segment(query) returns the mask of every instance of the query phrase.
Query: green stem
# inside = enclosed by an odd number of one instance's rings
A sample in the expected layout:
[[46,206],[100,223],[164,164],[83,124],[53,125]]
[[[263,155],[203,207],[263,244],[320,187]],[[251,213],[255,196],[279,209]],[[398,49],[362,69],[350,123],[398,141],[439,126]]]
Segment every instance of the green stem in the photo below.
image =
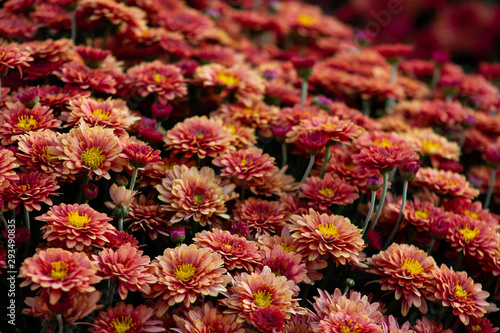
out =
[[362,111],[365,116],[370,116],[370,111],[371,105],[370,107],[371,102],[370,98],[362,98]]
[[58,324],[58,333],[64,333],[64,328],[62,316],[61,314],[57,314],[56,316]]
[[324,176],[327,168],[328,163],[330,159],[330,151],[331,145],[332,144],[328,143],[325,150],[325,154],[323,163],[320,174],[320,178],[323,179]]
[[455,271],[459,271],[458,270],[460,267],[462,260],[464,256],[463,252],[459,252],[459,253],[455,266]]
[[408,187],[408,180],[405,179],[404,182],[403,193],[403,197],[400,212],[395,226],[389,237],[384,245],[383,250],[387,249],[391,243],[395,235],[399,229],[402,219],[406,203]]
[[310,158],[309,163],[305,172],[302,178],[301,183],[302,184],[308,176],[310,172],[311,171],[314,164],[315,159],[315,155],[311,155]]
[[305,106],[305,102],[307,97],[308,89],[308,83],[307,79],[303,79],[302,82],[301,99],[301,107],[303,107]]
[[287,144],[284,140],[282,143],[282,167],[284,167],[287,163]]
[[106,26],[103,38],[102,43],[100,48],[103,50],[105,49],[105,45],[106,45],[111,33],[111,30],[112,28],[110,24],[106,24]]
[[447,104],[451,104],[453,100],[453,99],[452,95],[447,95],[446,98],[446,100],[445,100]]
[[427,252],[428,255],[431,255],[436,239],[434,238],[432,238],[429,244],[429,246]]
[[131,191],[135,190],[134,189],[135,184],[138,172],[139,167],[134,167],[133,173],[132,176],[129,187],[130,192]]
[[113,297],[115,292],[115,290],[117,286],[117,281],[115,280],[111,280],[111,284],[109,289],[108,292],[106,303],[106,307],[111,307],[113,301]]
[[440,68],[436,68],[433,74],[433,75],[430,87],[431,92],[434,92],[438,84],[441,74],[441,70]]
[[445,308],[444,306],[436,321],[437,324],[441,323],[442,320],[447,312],[449,307],[447,305]]
[[118,229],[119,231],[123,231],[123,222],[124,218],[122,217],[121,216],[118,220]]
[[76,17],[75,10],[72,10],[71,13],[71,39],[76,46]]
[[385,172],[383,175],[383,188],[381,197],[378,208],[377,209],[375,217],[372,223],[370,229],[374,229],[381,214],[383,207],[387,191],[388,185],[388,176],[389,172]]
[[1,220],[5,230],[8,230],[8,225],[6,220],[4,216],[3,217],[3,212],[0,212],[0,220]]
[[483,206],[484,209],[488,209],[489,207],[493,191],[496,175],[496,168],[492,168],[490,176],[490,181],[488,190],[484,205]]
[[86,173],[85,173],[84,177],[80,183],[80,186],[79,191],[76,198],[76,202],[79,204],[80,204],[83,198],[83,189],[84,185],[86,185],[89,181],[90,177],[88,172]]
[[459,143],[458,143],[460,148],[462,148],[464,144],[466,136],[466,129],[463,129],[460,136]]
[[369,209],[368,213],[364,222],[364,225],[362,233],[362,238],[365,234],[370,220],[372,214],[374,210],[376,199],[376,191],[372,191],[371,200]]

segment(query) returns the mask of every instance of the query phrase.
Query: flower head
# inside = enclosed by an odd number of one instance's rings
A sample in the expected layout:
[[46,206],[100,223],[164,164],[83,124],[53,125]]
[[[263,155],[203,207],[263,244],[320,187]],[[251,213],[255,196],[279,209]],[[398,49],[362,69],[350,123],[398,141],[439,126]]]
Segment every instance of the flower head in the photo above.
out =
[[259,332],[266,333],[277,333],[282,331],[285,324],[285,315],[281,312],[280,308],[274,305],[270,305],[267,307],[260,307],[254,312],[250,312],[250,323],[257,328]]
[[431,168],[421,168],[416,177],[412,182],[415,185],[428,188],[441,195],[458,198],[472,199],[478,195],[479,191],[473,188],[466,180],[464,176],[450,171],[438,170]]
[[149,234],[148,235],[153,241],[157,238],[159,233],[164,236],[168,236],[168,231],[170,228],[171,224],[169,220],[169,213],[162,210],[160,205],[154,200],[147,198],[145,195],[141,194],[133,200],[132,204],[129,207],[128,214],[124,221],[126,223],[131,223],[129,227],[133,232],[141,229]]
[[19,177],[13,169],[17,168],[19,165],[14,161],[16,160],[13,152],[7,149],[0,149],[0,189],[9,187],[11,181],[15,181],[19,179]]
[[495,237],[495,230],[479,220],[466,216],[461,216],[453,220],[455,223],[449,226],[447,230],[446,239],[454,249],[458,252],[475,257],[477,259],[481,259],[484,257],[497,252],[497,245]]
[[331,205],[343,205],[350,204],[358,198],[357,188],[342,180],[342,179],[331,177],[333,176],[327,173],[323,179],[316,177],[308,177],[301,186],[300,193],[309,199],[310,199],[309,205],[318,205],[321,210],[326,210]]
[[236,323],[236,315],[230,315],[224,314],[210,302],[202,304],[203,305],[192,308],[183,312],[182,316],[174,315],[173,318],[178,328],[172,328],[172,331],[180,333],[189,333],[208,332],[211,330],[218,332],[246,333],[248,331],[243,327],[243,323]]
[[31,57],[29,52],[22,51],[17,44],[9,44],[7,45],[2,42],[0,45],[0,76],[4,76],[9,69],[16,68],[20,71],[18,72],[22,74],[21,69],[23,67],[29,67],[28,61],[29,62],[33,61],[33,58]]

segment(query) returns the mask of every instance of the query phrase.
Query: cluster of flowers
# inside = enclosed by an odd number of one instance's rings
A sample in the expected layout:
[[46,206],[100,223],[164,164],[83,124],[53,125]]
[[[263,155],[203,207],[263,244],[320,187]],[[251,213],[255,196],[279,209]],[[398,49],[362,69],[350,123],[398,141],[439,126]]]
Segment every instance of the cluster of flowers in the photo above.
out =
[[[500,218],[488,209],[500,200],[500,129],[499,64],[482,64],[478,74],[466,74],[443,53],[435,53],[432,60],[404,60],[412,51],[411,45],[358,45],[353,29],[311,6],[295,1],[255,1],[252,8],[238,8],[236,1],[157,1],[73,0],[57,1],[7,0],[0,12],[0,34],[9,39],[0,41],[0,196],[0,218],[7,232],[7,219],[17,221],[15,239],[19,262],[21,332],[40,326],[47,332],[207,332],[450,333],[459,329],[472,333],[498,331],[492,324],[500,289]],[[0,244],[0,268],[6,269],[6,250]]]

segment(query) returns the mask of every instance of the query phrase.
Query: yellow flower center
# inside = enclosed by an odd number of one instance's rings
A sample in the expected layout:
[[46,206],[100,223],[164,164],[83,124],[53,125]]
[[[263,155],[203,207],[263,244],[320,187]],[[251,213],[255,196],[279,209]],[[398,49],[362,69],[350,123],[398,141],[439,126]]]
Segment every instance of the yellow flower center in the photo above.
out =
[[468,298],[467,297],[469,294],[468,295],[467,291],[463,290],[463,288],[457,283],[455,287],[455,295],[458,297]]
[[317,20],[318,19],[309,16],[305,14],[300,14],[298,17],[298,23],[301,25],[306,26],[310,26],[316,22]]
[[74,211],[69,213],[68,212],[67,219],[68,224],[78,228],[82,227],[91,221],[90,217],[86,214],[82,215],[80,215],[78,211]]
[[478,228],[474,228],[473,230],[470,229],[468,225],[466,225],[466,227],[462,229],[459,229],[460,232],[465,239],[468,240],[474,239],[479,234],[479,230]]
[[29,131],[36,127],[38,123],[34,118],[33,115],[30,115],[29,117],[25,115],[18,117],[18,123],[17,125],[20,129],[21,128],[26,131]]
[[247,160],[246,161],[246,157],[244,154],[240,163],[240,165],[244,167],[245,166],[250,163],[252,162]]
[[323,194],[321,195],[327,196],[335,193],[337,191],[334,189],[329,188],[325,188],[321,190],[319,190],[319,193]]
[[127,333],[132,327],[136,326],[132,318],[128,316],[124,317],[123,315],[122,317],[118,317],[113,319],[110,324],[110,325],[113,329],[115,333]]
[[338,233],[338,229],[335,225],[327,223],[328,224],[319,224],[318,226],[319,230],[322,234],[329,235],[337,235]]
[[30,185],[20,185],[23,190],[24,191],[25,191],[30,189]]
[[424,270],[422,266],[419,262],[419,261],[413,258],[406,258],[404,262],[401,266],[401,267],[405,268],[410,272],[413,274],[419,274],[424,272]]
[[473,331],[481,331],[481,326],[477,325],[473,325],[472,328]]
[[260,290],[254,293],[253,292],[254,299],[254,303],[258,305],[260,307],[267,307],[272,304],[273,301],[271,293],[265,290]]
[[426,209],[427,210],[421,211],[414,211],[415,216],[417,216],[417,217],[425,219],[429,218],[430,214],[430,211]]
[[83,151],[81,155],[81,159],[84,165],[92,169],[96,169],[99,168],[104,161],[106,157],[102,154],[102,152],[101,148],[97,147],[91,147],[93,148],[88,148]]
[[259,110],[255,108],[254,109],[250,108],[244,108],[243,111],[244,113],[248,113],[253,114],[255,115],[259,113]]
[[201,133],[199,133],[195,136],[199,139],[203,139],[204,137],[205,136]]
[[240,80],[232,74],[230,73],[226,73],[222,72],[217,75],[217,77],[221,82],[224,85],[236,85],[238,84]]
[[224,126],[230,129],[232,134],[235,134],[236,133],[236,129],[235,126],[234,126],[230,124],[228,125],[226,125]]
[[472,212],[469,210],[465,210],[464,212],[465,214],[470,216],[474,219],[476,219],[480,218],[481,214],[480,213]]
[[41,152],[43,156],[44,156],[46,160],[50,162],[53,158],[53,156],[48,153],[48,146],[45,146],[41,148]]
[[161,74],[155,73],[153,77],[155,82],[156,83],[160,83],[166,79],[166,77],[165,76]]
[[105,119],[109,119],[112,113],[104,111],[101,109],[95,109],[92,114],[94,117],[98,117],[100,120]]
[[69,265],[66,263],[62,261],[58,261],[56,262],[52,262],[51,265],[51,271],[50,276],[54,279],[61,279],[67,276],[68,272]]
[[393,145],[393,144],[389,139],[385,138],[384,138],[381,140],[378,139],[374,140],[375,145],[383,147],[392,147]]
[[191,264],[181,264],[174,268],[174,275],[178,280],[183,281],[188,281],[192,277],[194,276],[196,272],[196,268]]
[[434,141],[430,140],[424,140],[422,146],[422,152],[425,154],[431,152],[437,151],[441,149],[441,148],[440,144]]
[[222,245],[227,249],[232,249],[233,247],[230,243],[229,245],[229,241],[222,241]]
[[278,244],[283,248],[284,251],[289,252],[296,252],[296,247],[294,245],[288,244],[282,242],[282,243]]
[[196,193],[193,197],[195,201],[195,202],[200,203],[203,201],[203,197],[201,195],[197,194]]
[[346,326],[345,324],[340,326],[339,329],[341,333],[358,333],[362,331],[362,326],[356,322],[351,319],[349,319],[349,321]]

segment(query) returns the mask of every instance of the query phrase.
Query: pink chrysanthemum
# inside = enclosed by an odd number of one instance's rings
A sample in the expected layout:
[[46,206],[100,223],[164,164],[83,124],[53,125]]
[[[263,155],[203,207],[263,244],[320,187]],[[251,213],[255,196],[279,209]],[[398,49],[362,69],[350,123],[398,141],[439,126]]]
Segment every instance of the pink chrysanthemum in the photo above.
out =
[[158,60],[150,63],[146,62],[142,62],[128,70],[124,82],[124,84],[128,86],[132,93],[144,97],[153,94],[158,97],[158,101],[163,104],[166,104],[177,97],[181,97],[187,94],[187,88],[182,74],[180,68],[174,65],[165,64]]
[[121,156],[129,161],[131,165],[138,168],[142,168],[148,165],[161,163],[160,152],[159,150],[155,150],[145,143],[133,137],[131,138],[125,138],[120,141],[123,151]]
[[278,171],[278,169],[275,165],[275,159],[267,154],[264,154],[262,149],[250,148],[248,149],[228,152],[217,157],[213,160],[213,164],[221,168],[222,170],[221,176],[227,176],[237,183],[242,184],[249,181],[260,182],[264,183],[264,177],[268,176]]
[[99,316],[94,321],[91,328],[89,328],[89,332],[96,333],[132,332],[164,332],[165,330],[162,326],[162,321],[154,318],[155,311],[151,308],[144,305],[140,305],[136,307],[130,304],[125,304],[124,302],[120,302],[114,307],[109,307],[104,311],[100,311]]
[[63,82],[79,86],[82,89],[93,90],[109,94],[115,94],[116,92],[117,81],[112,73],[103,71],[99,69],[92,69],[75,62],[65,62],[59,70],[54,71],[53,74],[60,78]]
[[215,332],[232,333],[247,333],[247,329],[244,328],[243,323],[236,323],[236,315],[230,315],[224,314],[219,310],[213,306],[211,301],[200,306],[193,308],[188,311],[186,310],[181,316],[175,315],[173,317],[178,328],[171,328],[172,331],[180,333],[189,333],[210,332],[211,329]]
[[482,290],[481,284],[473,282],[472,278],[468,277],[466,272],[457,272],[443,264],[435,274],[436,282],[435,297],[440,300],[444,306],[451,306],[453,310],[453,314],[458,316],[464,325],[468,325],[471,317],[481,317],[486,313],[498,310],[495,305],[485,302],[489,295],[488,292]]
[[20,269],[19,278],[27,279],[20,284],[21,287],[31,285],[32,290],[41,288],[49,293],[49,303],[53,305],[57,303],[64,292],[77,291],[83,293],[92,292],[96,290],[92,285],[101,281],[101,278],[97,276],[97,269],[85,253],[71,252],[58,248],[47,248],[49,249],[39,251],[32,257],[27,258],[23,263]]
[[203,248],[200,249],[193,245],[188,246],[184,244],[173,249],[167,248],[162,255],[153,260],[154,274],[159,280],[151,286],[151,291],[148,296],[154,298],[158,298],[155,308],[157,311],[157,316],[161,316],[167,311],[169,307],[181,302],[185,307],[189,307],[193,303],[203,296],[218,296],[219,293],[227,291],[225,287],[230,281],[230,278],[223,267],[224,263],[219,254],[213,252],[209,249]]
[[74,99],[69,101],[68,106],[68,111],[62,112],[60,119],[65,120],[68,124],[64,127],[75,127],[81,120],[90,126],[88,127],[100,126],[113,129],[115,135],[125,135],[128,128],[136,121],[140,119],[139,117],[133,116],[124,101],[110,98],[104,101],[91,98],[81,98],[79,99]]
[[[412,201],[407,201],[403,213],[404,218],[402,228],[407,222],[414,226],[420,231],[428,231],[431,223],[434,219],[443,214],[443,209],[435,206],[430,202],[418,199],[420,198],[416,198]],[[401,202],[397,203],[389,203],[385,209],[387,211],[383,214],[390,220],[394,221],[394,225],[396,223],[401,207]]]
[[55,192],[60,187],[59,186],[54,175],[49,175],[35,171],[32,172],[20,174],[20,179],[13,181],[11,181],[9,186],[4,191],[2,195],[7,207],[12,210],[14,209],[19,210],[21,206],[24,206],[28,211],[41,210],[41,202],[51,206],[53,201],[49,197],[59,195],[59,193]]
[[442,323],[437,324],[435,321],[431,321],[425,317],[422,317],[422,319],[417,319],[415,325],[411,328],[413,329],[415,333],[453,333],[452,329],[448,329],[444,330],[442,326],[443,326]]
[[27,133],[31,131],[36,131],[46,129],[60,129],[61,121],[53,119],[52,110],[49,108],[37,103],[32,109],[26,108],[21,102],[10,103],[12,102],[6,102],[6,108],[0,115],[0,136],[3,145],[8,145],[17,141],[20,135]]
[[100,127],[88,127],[85,123],[81,123],[80,127],[72,129],[69,133],[65,134],[58,138],[57,145],[48,148],[48,153],[53,156],[62,160],[65,167],[70,175],[75,175],[84,172],[88,172],[90,179],[96,174],[97,178],[103,177],[110,180],[110,171],[120,172],[125,164],[127,162],[119,156],[122,150],[119,144],[117,137],[113,135],[113,130]]
[[233,212],[235,222],[244,222],[248,224],[250,235],[258,239],[265,235],[270,235],[279,232],[286,222],[285,218],[286,214],[283,204],[276,201],[269,201],[251,197],[248,199],[239,203],[237,207]]
[[323,179],[316,177],[308,177],[301,186],[300,193],[310,200],[309,205],[314,206],[318,205],[321,210],[327,210],[330,205],[344,205],[353,203],[359,196],[357,188],[351,185],[345,181],[334,177],[327,173]]
[[230,308],[224,311],[225,314],[237,314],[237,322],[241,323],[246,321],[250,324],[250,314],[261,308],[265,308],[271,305],[278,307],[288,320],[292,314],[301,313],[303,312],[296,299],[292,298],[296,287],[295,283],[286,279],[284,276],[276,276],[267,265],[261,272],[255,272],[251,274],[243,273],[240,275],[236,275],[233,279],[232,287],[228,291],[223,293],[227,298],[220,300],[221,304]]
[[43,105],[48,106],[55,109],[66,109],[68,105],[70,100],[77,100],[81,98],[89,98],[92,92],[83,90],[77,87],[74,87],[70,85],[66,85],[63,87],[45,85],[40,87],[40,103]]
[[262,306],[255,311],[250,313],[250,322],[259,332],[264,333],[277,333],[282,332],[285,322],[285,315],[281,312],[280,308],[274,305],[270,305],[264,308]]
[[289,280],[294,281],[297,285],[302,282],[310,283],[313,284],[311,280],[307,278],[307,273],[306,264],[302,262],[302,256],[294,252],[285,251],[282,246],[275,246],[274,248],[265,250],[261,253],[262,260],[258,265],[259,269],[263,269],[264,266],[268,266],[277,276],[284,276]]
[[58,245],[61,245],[69,249],[74,249],[78,251],[88,250],[91,247],[102,247],[109,241],[108,237],[115,234],[117,230],[108,222],[112,220],[106,214],[97,212],[87,204],[80,205],[78,204],[67,205],[63,203],[53,207],[46,213],[35,218],[48,224],[41,227],[43,234],[43,238]]
[[186,157],[190,157],[196,154],[201,159],[207,157],[214,157],[219,154],[223,154],[227,152],[236,149],[230,144],[233,140],[233,135],[231,129],[223,125],[222,120],[218,119],[209,119],[205,116],[201,117],[192,117],[187,119],[182,122],[176,124],[172,129],[168,131],[164,141],[167,149],[174,150],[174,153],[183,153]]
[[227,213],[226,202],[237,197],[237,195],[234,191],[235,185],[225,181],[221,181],[220,177],[216,176],[214,170],[208,167],[204,167],[199,170],[194,167],[189,168],[183,165],[181,166],[174,166],[173,170],[163,179],[162,184],[155,186],[159,193],[158,199],[166,204],[161,207],[167,211],[171,211],[176,213],[171,220],[172,224],[178,222],[192,218],[203,226],[208,222],[210,224],[216,224],[219,218],[228,219],[229,215]]
[[23,67],[29,67],[28,61],[29,62],[33,61],[33,58],[31,57],[29,52],[21,51],[18,45],[14,44],[9,44],[7,45],[2,42],[0,45],[0,77],[5,75],[9,69],[16,68],[20,71],[18,72],[22,74],[21,69]]
[[480,220],[473,219],[468,216],[462,216],[455,219],[455,224],[449,227],[445,237],[450,244],[457,252],[461,252],[465,255],[469,255],[479,259],[497,253],[497,245],[495,237],[496,233],[494,229],[490,227]]
[[224,262],[224,266],[228,271],[237,270],[245,270],[251,273],[254,269],[254,266],[260,262],[261,258],[256,243],[248,240],[240,236],[231,234],[230,232],[216,228],[212,231],[205,231],[201,233],[197,233],[193,239],[193,242],[200,248],[208,248],[221,256]]
[[13,152],[7,149],[0,149],[0,189],[9,188],[10,182],[15,181],[19,179],[19,177],[13,169],[17,168],[19,165],[14,161],[16,160]]
[[394,290],[396,301],[402,298],[401,311],[402,315],[406,316],[412,304],[423,313],[427,313],[427,306],[426,299],[434,300],[433,292],[434,290],[434,276],[437,266],[433,258],[428,256],[425,252],[412,245],[402,244],[392,244],[388,249],[368,259],[366,263],[370,266],[366,271],[381,276],[381,278],[377,280],[381,285],[382,290]]
[[154,200],[148,198],[142,194],[135,198],[135,199],[130,206],[129,213],[123,222],[127,223],[131,223],[129,227],[131,231],[136,231],[140,229],[144,230],[153,241],[158,237],[158,233],[164,236],[168,236],[168,231],[170,228],[171,224],[169,220],[168,212],[161,210],[161,206]]
[[156,282],[156,278],[150,272],[150,260],[149,256],[142,256],[143,252],[132,246],[128,243],[115,250],[111,249],[104,249],[97,255],[92,255],[95,264],[99,271],[98,275],[105,279],[112,279],[118,281],[118,292],[122,300],[126,299],[129,291],[139,291],[146,294],[150,292],[150,288],[149,284]]
[[349,263],[359,264],[359,256],[364,246],[364,243],[361,236],[361,230],[352,224],[349,219],[342,216],[336,215],[321,214],[311,209],[308,214],[300,215],[292,215],[290,229],[298,251],[304,256],[308,256],[309,261],[316,260],[318,257],[327,255],[336,265],[340,264],[345,265]]
[[471,184],[466,179],[464,176],[450,171],[438,170],[431,168],[421,168],[412,182],[415,186],[421,186],[429,189],[443,196],[468,199],[472,199],[479,195],[479,191],[473,188]]

